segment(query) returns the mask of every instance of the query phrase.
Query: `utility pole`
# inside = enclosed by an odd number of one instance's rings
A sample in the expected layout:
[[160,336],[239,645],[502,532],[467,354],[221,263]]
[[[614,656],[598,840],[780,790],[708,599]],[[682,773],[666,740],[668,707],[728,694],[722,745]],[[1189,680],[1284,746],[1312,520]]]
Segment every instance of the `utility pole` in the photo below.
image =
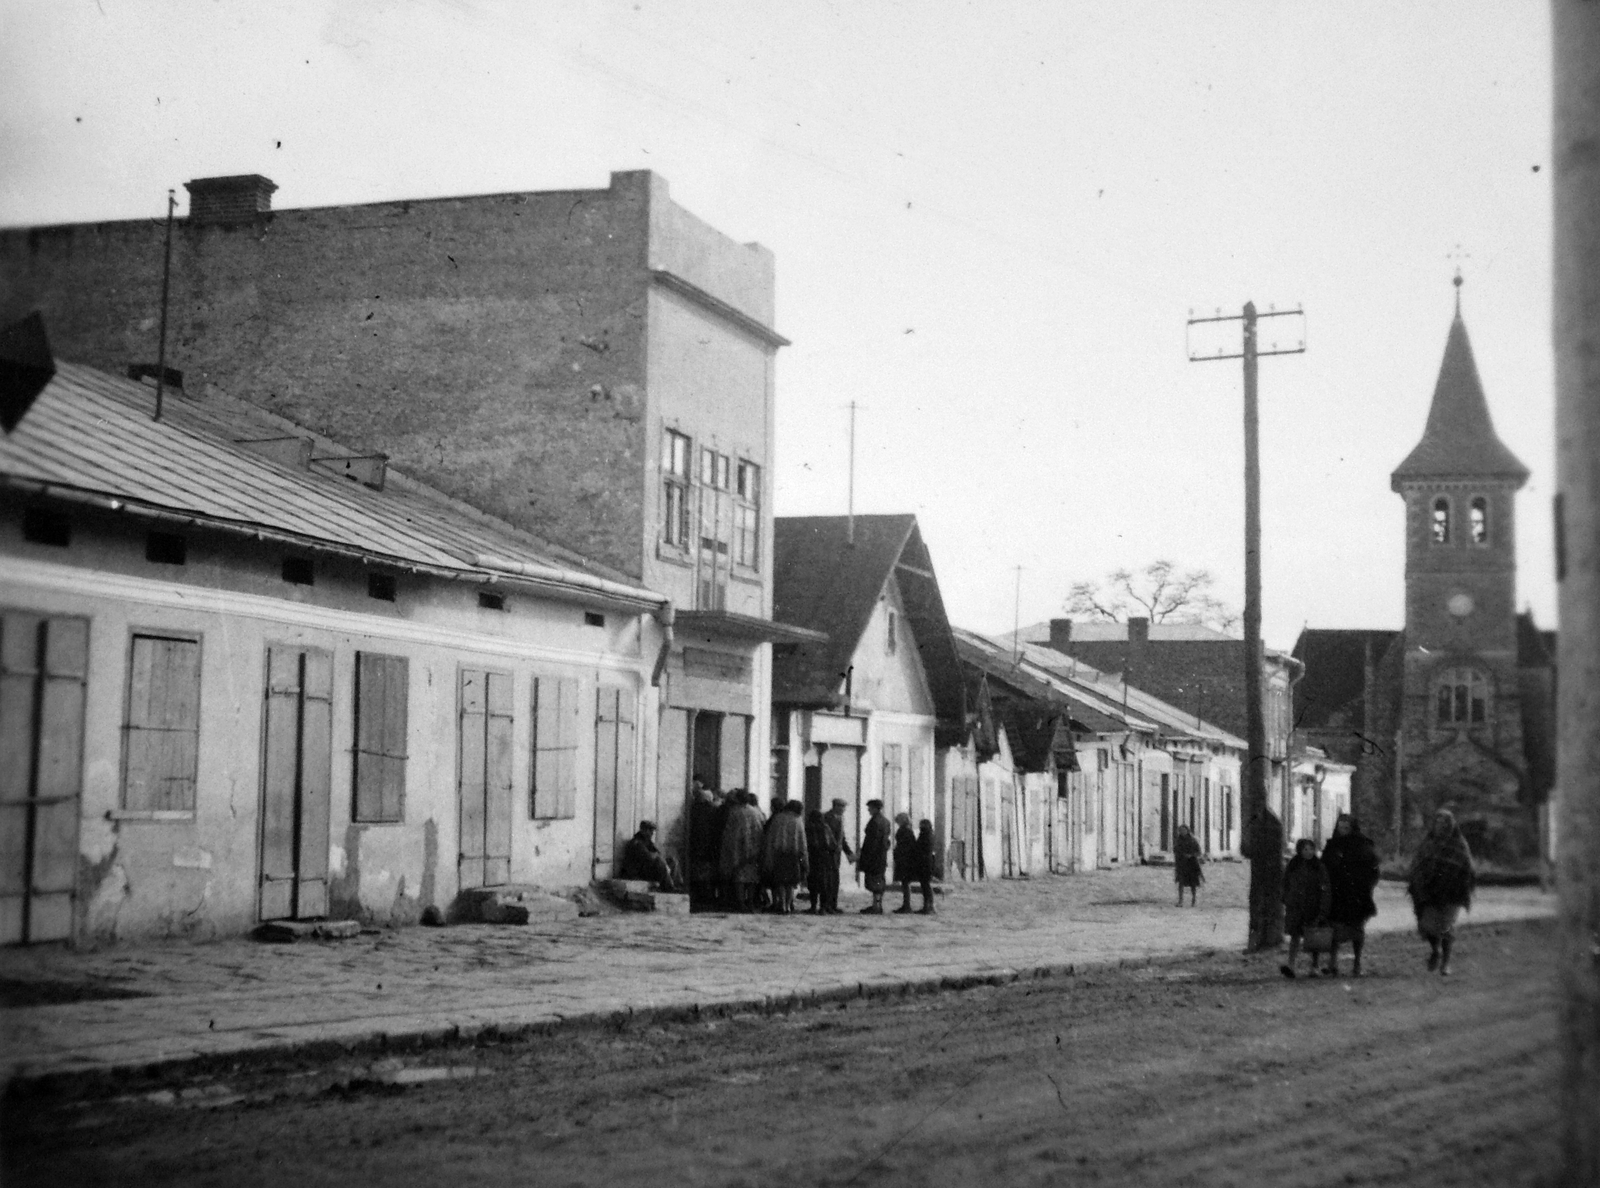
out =
[[1013,664],[1017,666],[1020,662],[1021,641],[1020,636],[1020,589],[1023,566],[1019,564],[1014,568],[1016,573],[1014,603],[1014,628],[1013,637],[1014,647]]
[[1600,8],[1577,0],[1552,0],[1554,107],[1552,159],[1554,199],[1554,334],[1557,478],[1555,532],[1559,624],[1557,670],[1556,878],[1559,892],[1558,966],[1562,995],[1562,1181],[1569,1188],[1600,1184],[1600,947],[1600,292],[1593,279],[1600,274],[1600,165],[1592,150],[1600,135]]
[[847,494],[847,545],[854,546],[854,493],[855,459],[856,415],[859,406],[857,401],[853,400],[849,402],[849,440]]
[[174,190],[169,189],[166,221],[157,372],[157,384],[154,419],[159,422],[162,414],[166,369],[165,365],[170,278],[171,246],[173,215],[176,203]]
[[[1258,314],[1254,302],[1246,302],[1240,314],[1189,318],[1189,359],[1196,362],[1238,358],[1243,360],[1245,484],[1245,594],[1243,618],[1245,637],[1243,651],[1248,755],[1244,783],[1244,807],[1251,865],[1247,950],[1276,949],[1282,940],[1282,913],[1283,829],[1268,801],[1268,777],[1271,765],[1263,713],[1263,647],[1261,637],[1260,499],[1259,427],[1257,365],[1260,355],[1295,354],[1305,352],[1303,311],[1298,309]],[[1213,352],[1197,351],[1192,340],[1194,326],[1241,321],[1243,342],[1236,352],[1220,346]],[[1302,318],[1300,341],[1283,349],[1274,342],[1265,351],[1258,345],[1258,320],[1288,316]]]

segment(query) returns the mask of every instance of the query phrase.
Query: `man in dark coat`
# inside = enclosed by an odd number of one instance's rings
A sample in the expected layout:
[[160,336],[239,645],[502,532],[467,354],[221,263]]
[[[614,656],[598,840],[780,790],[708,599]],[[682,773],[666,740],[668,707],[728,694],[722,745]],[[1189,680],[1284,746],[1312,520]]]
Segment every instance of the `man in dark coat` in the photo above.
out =
[[895,910],[897,914],[908,914],[914,911],[911,905],[910,888],[912,883],[921,881],[919,859],[916,836],[912,829],[909,815],[901,812],[895,819],[896,827],[893,846],[894,872],[895,880],[900,884],[903,895],[903,904]]
[[689,879],[691,893],[697,902],[705,903],[715,899],[720,857],[720,835],[721,815],[710,791],[706,789],[702,781],[697,778],[693,781],[689,813]]
[[1332,836],[1325,845],[1322,860],[1329,876],[1331,896],[1329,918],[1333,926],[1333,941],[1325,971],[1328,976],[1337,976],[1337,957],[1339,945],[1347,940],[1351,943],[1353,954],[1352,976],[1360,977],[1365,923],[1377,913],[1373,892],[1380,878],[1380,862],[1373,842],[1361,832],[1358,820],[1352,814],[1342,813],[1337,819]]
[[654,843],[655,823],[648,820],[642,820],[635,835],[625,844],[620,869],[620,878],[627,880],[637,880],[652,883],[667,891],[677,891],[677,881],[668,863]]
[[823,894],[822,909],[827,914],[840,914],[838,899],[840,887],[840,860],[841,854],[854,860],[855,855],[845,838],[845,828],[843,815],[848,803],[843,799],[833,798],[829,811],[822,818],[830,834],[826,859],[822,870],[823,884]]
[[872,903],[861,910],[863,914],[884,914],[883,899],[886,883],[885,879],[891,844],[891,825],[883,813],[883,801],[874,799],[867,802],[869,816],[864,831],[856,867],[863,876],[868,890],[872,895]]

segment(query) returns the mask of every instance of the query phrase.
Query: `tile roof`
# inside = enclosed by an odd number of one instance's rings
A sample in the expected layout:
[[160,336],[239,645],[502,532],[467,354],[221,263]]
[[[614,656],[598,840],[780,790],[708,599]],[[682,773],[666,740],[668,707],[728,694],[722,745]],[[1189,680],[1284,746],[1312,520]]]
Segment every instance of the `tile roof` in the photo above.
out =
[[319,453],[348,455],[349,451],[269,414],[226,399],[187,400],[170,393],[164,403],[162,421],[153,421],[154,391],[145,385],[80,365],[58,362],[55,375],[16,430],[0,440],[0,485],[97,502],[134,515],[177,517],[218,530],[275,537],[315,550],[330,551],[455,578],[529,584],[566,597],[650,606],[661,605],[663,597],[569,554],[391,470],[378,491],[322,468],[272,458],[240,442],[292,435],[310,440]]
[[1423,437],[1391,475],[1391,488],[1400,492],[1403,482],[1434,478],[1496,478],[1523,483],[1530,472],[1497,437],[1480,381],[1467,332],[1458,310],[1451,326]]

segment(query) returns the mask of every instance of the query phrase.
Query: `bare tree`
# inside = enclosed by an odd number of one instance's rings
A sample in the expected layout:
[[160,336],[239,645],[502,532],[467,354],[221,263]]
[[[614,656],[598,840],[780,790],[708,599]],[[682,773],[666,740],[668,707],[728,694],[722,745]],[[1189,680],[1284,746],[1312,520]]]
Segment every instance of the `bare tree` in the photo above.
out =
[[1204,568],[1180,570],[1171,560],[1156,560],[1138,571],[1123,568],[1113,571],[1100,581],[1077,581],[1070,586],[1064,608],[1069,615],[1104,621],[1124,621],[1131,615],[1144,615],[1153,623],[1169,622],[1202,624],[1224,632],[1232,631],[1239,624],[1239,613],[1210,593],[1215,578]]

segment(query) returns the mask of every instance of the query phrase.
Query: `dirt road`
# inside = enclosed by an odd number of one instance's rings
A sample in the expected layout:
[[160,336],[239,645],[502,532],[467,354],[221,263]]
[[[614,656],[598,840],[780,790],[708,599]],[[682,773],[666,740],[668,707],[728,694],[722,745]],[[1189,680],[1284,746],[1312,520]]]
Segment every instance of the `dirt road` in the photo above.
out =
[[1415,939],[1390,935],[1371,942],[1368,978],[1283,981],[1268,958],[1214,955],[952,993],[629,1031],[568,1032],[534,1042],[435,1050],[386,1062],[250,1062],[231,1070],[96,1091],[12,1094],[0,1130],[6,1184],[479,1184],[651,1185],[1150,1185],[1537,1184],[1554,1168],[1554,996],[1549,969],[1550,924],[1541,922],[1465,929],[1453,979],[1426,975]]

